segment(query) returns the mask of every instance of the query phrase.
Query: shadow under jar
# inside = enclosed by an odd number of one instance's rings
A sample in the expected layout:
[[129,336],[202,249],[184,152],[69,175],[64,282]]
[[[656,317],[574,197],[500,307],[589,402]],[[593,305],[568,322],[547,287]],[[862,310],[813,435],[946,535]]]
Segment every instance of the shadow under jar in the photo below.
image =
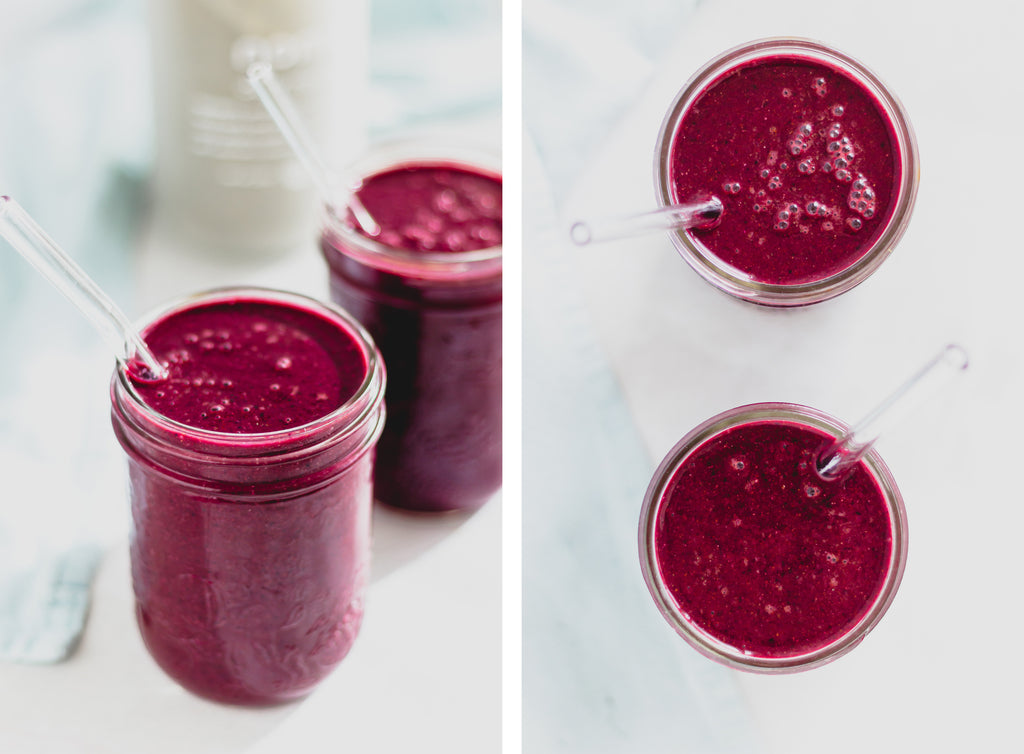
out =
[[877,624],[893,600],[901,580],[907,556],[907,523],[902,497],[888,468],[874,449],[836,480],[826,481],[817,472],[818,457],[850,428],[818,410],[791,403],[760,403],[727,410],[693,429],[669,452],[654,475],[643,504],[639,529],[640,560],[645,581],[662,615],[683,638],[704,655],[734,668],[763,673],[791,672],[820,666],[850,651]]
[[355,195],[381,229],[374,237],[360,227],[351,211],[342,218],[328,211],[321,244],[329,268],[332,299],[354,315],[370,331],[387,364],[389,379],[387,390],[388,420],[379,444],[375,474],[375,497],[384,504],[416,511],[472,510],[484,504],[501,486],[502,183],[497,160],[478,154],[410,142],[379,147],[350,168],[361,181]]
[[141,329],[145,342],[169,371],[168,379],[146,383],[119,366],[111,383],[113,430],[128,457],[132,525],[130,551],[138,625],[148,651],[165,672],[189,691],[220,702],[248,705],[275,704],[305,695],[344,658],[359,632],[368,571],[374,447],[384,423],[384,368],[371,339],[356,322],[340,310],[300,296],[261,289],[223,289],[183,300],[153,315]]
[[885,260],[907,228],[915,201],[919,178],[918,151],[910,120],[899,100],[874,73],[854,59],[826,45],[805,39],[771,38],[752,42],[725,52],[702,67],[677,94],[662,124],[655,151],[655,189],[660,206],[719,198],[723,205],[721,221],[713,228],[672,231],[671,238],[684,260],[705,280],[730,295],[757,304],[782,307],[808,305],[837,296],[867,279]]

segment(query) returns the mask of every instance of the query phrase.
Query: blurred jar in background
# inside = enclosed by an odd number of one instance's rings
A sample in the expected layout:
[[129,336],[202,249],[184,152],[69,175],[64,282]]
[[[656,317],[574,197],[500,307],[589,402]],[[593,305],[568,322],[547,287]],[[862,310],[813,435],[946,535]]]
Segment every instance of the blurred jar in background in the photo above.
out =
[[367,0],[150,0],[149,18],[153,59],[156,145],[155,208],[160,226],[170,228],[207,252],[235,256],[277,256],[307,243],[317,235],[317,203],[307,176],[245,80],[245,68],[255,60],[268,60],[294,100],[315,142],[322,145],[329,164],[343,164],[364,146],[370,14]]

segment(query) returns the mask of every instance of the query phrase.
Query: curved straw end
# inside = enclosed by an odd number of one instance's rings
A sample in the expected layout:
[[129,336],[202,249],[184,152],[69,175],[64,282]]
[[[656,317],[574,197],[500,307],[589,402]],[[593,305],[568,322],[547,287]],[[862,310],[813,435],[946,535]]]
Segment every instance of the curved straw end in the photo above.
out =
[[591,242],[593,235],[589,224],[584,221],[576,221],[570,228],[570,238],[577,246],[584,246]]
[[725,209],[720,199],[713,196],[707,199],[688,203],[667,205],[653,211],[625,216],[605,218],[592,222],[578,221],[571,226],[569,235],[574,244],[581,246],[594,242],[627,238],[656,231],[691,229],[707,229],[718,225]]
[[967,351],[961,346],[954,343],[950,343],[945,346],[941,355],[942,360],[946,362],[952,368],[962,371],[968,369],[969,365],[969,357]]
[[873,445],[873,441],[863,445],[857,446],[852,444],[853,434],[847,434],[824,449],[819,455],[816,461],[818,474],[824,481],[835,481],[862,458]]
[[710,229],[715,227],[720,224],[722,216],[724,212],[724,206],[718,197],[712,196],[708,201],[704,208],[696,215],[696,220],[693,227],[697,229]]
[[169,377],[169,372],[163,365],[158,362],[153,362],[159,367],[159,371],[146,362],[140,355],[136,354],[127,360],[121,362],[126,372],[133,382],[144,384],[152,384],[160,382]]
[[251,63],[246,70],[246,77],[250,83],[255,82],[262,82],[267,80],[272,74],[272,66],[267,62],[263,60],[258,60]]

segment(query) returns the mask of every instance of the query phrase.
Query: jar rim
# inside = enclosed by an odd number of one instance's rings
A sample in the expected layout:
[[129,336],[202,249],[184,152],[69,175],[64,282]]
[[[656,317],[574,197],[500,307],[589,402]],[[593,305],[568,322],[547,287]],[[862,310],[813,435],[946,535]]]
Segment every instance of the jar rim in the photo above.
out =
[[[334,207],[323,206],[323,237],[335,238],[344,245],[346,252],[365,264],[388,271],[433,278],[441,278],[501,274],[502,244],[464,251],[426,252],[395,248],[358,232],[342,219]],[[364,179],[388,170],[405,166],[452,166],[502,181],[500,157],[496,152],[479,146],[457,145],[431,138],[381,141],[348,165],[344,174],[352,177],[349,192],[356,190]]]
[[822,42],[800,37],[769,37],[748,42],[725,51],[703,65],[676,94],[661,124],[654,153],[654,176],[656,197],[660,207],[674,203],[671,175],[671,156],[677,128],[696,99],[715,81],[740,66],[773,55],[783,54],[823,64],[840,72],[864,88],[873,98],[888,120],[895,136],[900,178],[893,211],[880,234],[866,251],[852,264],[826,277],[806,282],[782,284],[757,281],[720,259],[685,230],[672,231],[670,237],[683,259],[704,279],[727,294],[755,304],[781,307],[802,306],[821,302],[839,295],[864,282],[889,256],[908,227],[917,195],[920,168],[917,141],[908,115],[900,99],[873,71],[856,59]]
[[176,299],[154,310],[140,319],[137,325],[140,333],[174,314],[197,306],[244,300],[262,303],[290,305],[326,320],[343,329],[352,336],[366,361],[366,373],[356,392],[341,405],[329,413],[296,427],[264,432],[244,433],[226,432],[195,427],[168,417],[151,407],[137,391],[125,365],[120,362],[116,366],[111,389],[114,405],[123,407],[118,398],[122,395],[129,399],[133,414],[133,423],[146,422],[145,433],[186,440],[209,451],[244,455],[273,453],[277,455],[318,443],[340,426],[344,437],[381,409],[386,379],[384,365],[372,338],[359,322],[338,306],[303,295],[277,289],[254,286],[233,286],[206,290]]
[[728,429],[760,421],[781,421],[811,427],[839,439],[850,427],[822,411],[799,404],[779,402],[764,402],[739,406],[717,414],[690,430],[665,456],[651,480],[642,505],[638,530],[639,555],[644,580],[663,617],[684,640],[707,657],[730,667],[757,673],[787,673],[810,669],[830,662],[852,650],[875,626],[890,606],[901,582],[907,557],[907,523],[903,498],[889,469],[877,451],[873,448],[861,459],[884,497],[888,511],[892,544],[884,579],[868,606],[856,621],[839,636],[819,647],[787,655],[768,657],[747,653],[712,635],[690,620],[678,606],[661,576],[655,549],[655,529],[659,512],[670,482],[681,465],[704,444]]

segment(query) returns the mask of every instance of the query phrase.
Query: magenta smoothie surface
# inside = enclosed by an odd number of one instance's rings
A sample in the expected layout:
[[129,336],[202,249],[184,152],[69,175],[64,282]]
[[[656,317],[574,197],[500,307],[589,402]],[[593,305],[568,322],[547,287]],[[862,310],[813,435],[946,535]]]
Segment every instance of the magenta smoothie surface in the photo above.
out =
[[148,346],[168,368],[169,378],[156,383],[130,383],[123,374],[115,376],[112,388],[114,430],[128,455],[132,510],[131,559],[138,624],[147,649],[160,666],[182,686],[205,697],[226,703],[256,705],[280,702],[307,694],[348,652],[360,627],[368,568],[373,449],[383,419],[380,396],[384,376],[372,346],[354,323],[312,301],[274,292],[217,293],[170,311],[142,331]]
[[863,462],[837,481],[824,481],[815,470],[817,455],[835,439],[816,428],[794,422],[757,421],[728,428],[704,441],[678,466],[665,489],[654,526],[653,545],[661,581],[683,615],[703,632],[751,657],[779,658],[813,652],[847,635],[871,608],[887,580],[893,550],[892,523],[884,492]]
[[690,231],[691,237],[717,258],[757,282],[781,285],[803,284],[828,278],[854,265],[867,254],[892,219],[903,176],[899,142],[892,122],[878,99],[861,83],[836,67],[795,55],[776,54],[741,63],[708,84],[687,110],[672,137],[669,173],[674,201],[685,202],[717,196],[725,206],[720,224],[716,228]]
[[343,234],[327,227],[322,247],[330,268],[332,298],[369,329],[388,366],[388,421],[377,450],[375,493],[378,500],[402,508],[430,511],[477,508],[501,486],[501,303],[502,184],[500,175],[474,166],[442,161],[410,160],[365,176],[357,196],[382,230],[373,240],[354,227]]
[[150,407],[167,417],[196,428],[231,433],[261,433],[297,427],[329,414],[351,398],[366,377],[367,363],[355,339],[315,314],[257,301],[228,301],[180,312],[148,329],[145,342],[170,373],[167,380],[152,384],[137,384],[136,389]]
[[498,177],[468,170],[462,167],[440,163],[403,166],[378,173],[364,179],[357,193],[359,200],[382,229],[377,241],[391,248],[427,252],[455,252],[476,250],[499,246],[502,240],[502,183]]

